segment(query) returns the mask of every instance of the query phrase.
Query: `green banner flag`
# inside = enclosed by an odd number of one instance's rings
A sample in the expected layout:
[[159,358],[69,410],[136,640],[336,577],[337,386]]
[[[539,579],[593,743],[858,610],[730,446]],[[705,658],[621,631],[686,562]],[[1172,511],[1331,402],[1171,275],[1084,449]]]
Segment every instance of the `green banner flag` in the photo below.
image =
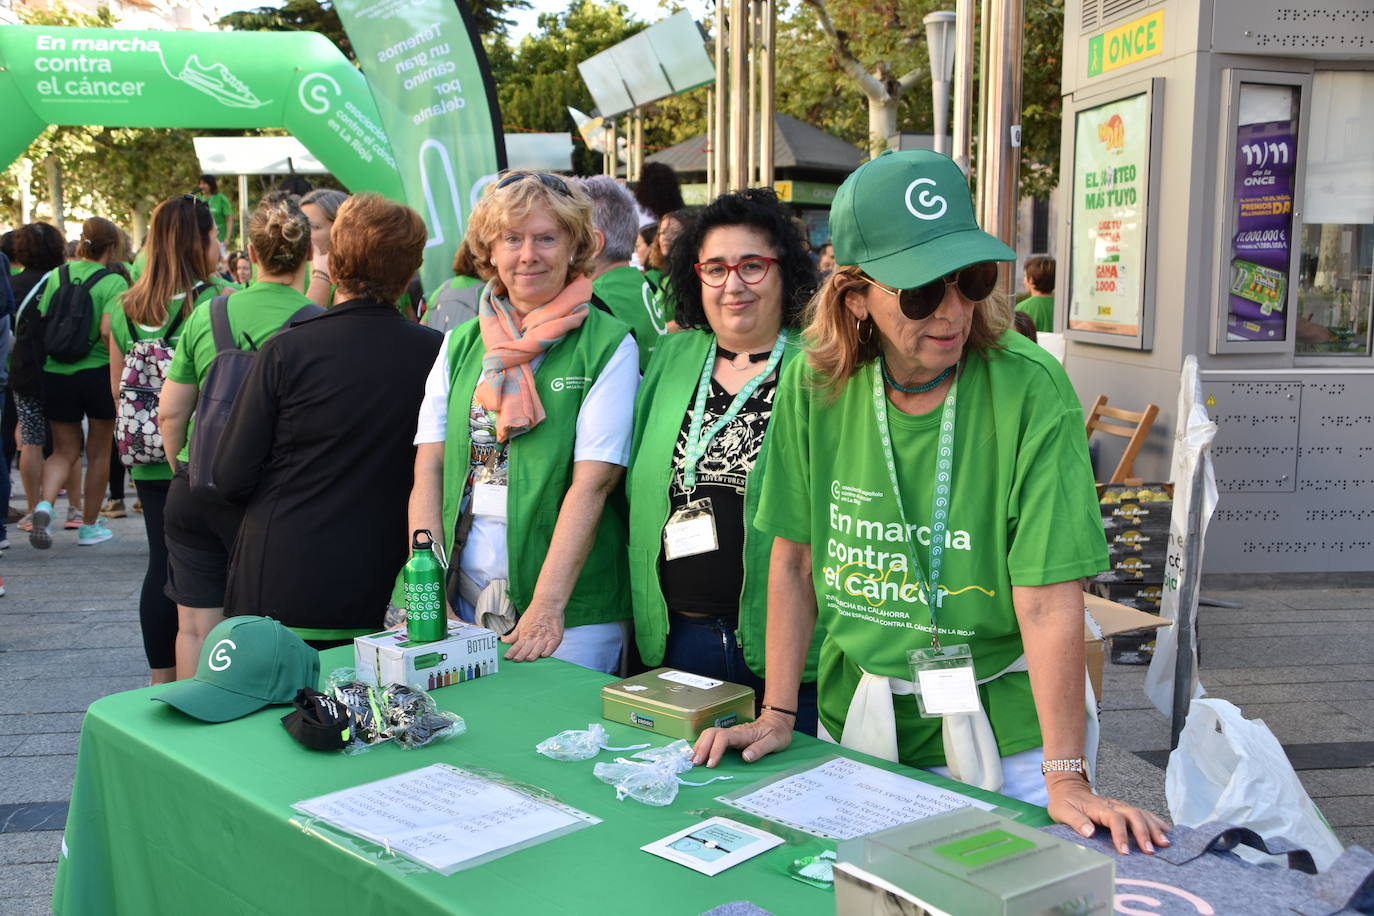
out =
[[0,163],[8,164],[21,154],[47,125],[98,125],[114,127],[237,128],[283,127],[292,133],[350,190],[373,190],[396,199],[405,199],[395,160],[364,78],[329,40],[315,33],[146,31],[37,26],[0,26],[0,96],[6,100],[5,117],[0,120]]
[[407,202],[422,215],[429,232],[421,281],[428,292],[450,277],[452,260],[466,229],[467,217],[482,187],[505,165],[505,152],[492,80],[470,13],[460,0],[449,3],[436,0],[337,0],[335,5],[370,86],[384,128],[394,150]]

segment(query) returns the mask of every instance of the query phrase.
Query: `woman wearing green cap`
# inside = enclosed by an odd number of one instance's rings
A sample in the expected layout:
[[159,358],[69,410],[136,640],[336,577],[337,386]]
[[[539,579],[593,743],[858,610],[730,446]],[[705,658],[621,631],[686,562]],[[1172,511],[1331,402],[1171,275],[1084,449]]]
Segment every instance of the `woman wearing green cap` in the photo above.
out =
[[808,316],[808,354],[785,371],[775,403],[773,445],[755,526],[775,538],[770,570],[765,710],[755,723],[705,733],[696,745],[696,761],[714,765],[729,746],[742,748],[747,762],[788,746],[794,705],[807,646],[818,622],[825,630],[819,673],[821,730],[847,746],[1048,807],[1051,816],[1089,836],[1097,823],[1108,827],[1123,854],[1130,835],[1147,852],[1168,841],[1156,816],[1093,794],[1090,782],[1095,740],[1083,651],[1083,603],[1079,579],[1106,568],[1107,557],[1077,397],[1057,361],[1011,330],[1011,306],[996,291],[999,261],[1014,261],[1015,252],[977,227],[965,178],[950,159],[924,150],[882,155],[846,178],[830,212],[837,271],[812,300]]

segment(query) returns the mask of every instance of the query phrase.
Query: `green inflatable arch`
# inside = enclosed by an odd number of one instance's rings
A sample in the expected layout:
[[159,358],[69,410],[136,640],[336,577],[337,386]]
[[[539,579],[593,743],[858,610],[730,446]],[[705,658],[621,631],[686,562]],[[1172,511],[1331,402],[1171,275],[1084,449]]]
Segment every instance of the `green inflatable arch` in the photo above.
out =
[[357,70],[328,38],[313,32],[180,32],[29,26],[0,26],[0,98],[6,99],[5,117],[0,118],[0,166],[13,162],[49,124],[163,128],[284,128],[297,138],[351,191],[374,191],[414,207],[425,220],[429,234],[422,277],[426,289],[433,289],[447,277],[471,209],[484,185],[506,164],[491,74],[465,5],[420,0],[340,0],[336,4],[364,70]]
[[0,163],[12,163],[48,125],[89,125],[162,128],[243,128],[282,127],[294,135],[351,191],[371,190],[402,201],[406,199],[394,156],[364,77],[327,38],[315,33],[134,31],[61,27],[8,26],[0,29],[0,96],[8,100],[5,119],[0,119]]

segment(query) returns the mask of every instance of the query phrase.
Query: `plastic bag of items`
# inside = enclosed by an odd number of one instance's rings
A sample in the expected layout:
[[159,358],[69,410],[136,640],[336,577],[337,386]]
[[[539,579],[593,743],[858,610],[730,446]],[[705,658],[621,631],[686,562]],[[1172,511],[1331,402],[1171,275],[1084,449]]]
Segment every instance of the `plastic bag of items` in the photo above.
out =
[[647,743],[622,747],[613,747],[608,744],[609,736],[604,727],[599,724],[591,723],[586,730],[565,730],[539,743],[536,747],[537,753],[555,760],[564,761],[576,761],[590,759],[598,754],[602,749],[617,751],[636,750],[650,747]]
[[719,780],[728,780],[730,776],[717,776],[702,782],[692,782],[681,779],[681,774],[693,768],[691,745],[681,739],[663,747],[653,748],[635,753],[631,759],[619,758],[613,763],[602,762],[595,765],[594,774],[598,779],[614,787],[619,801],[629,797],[642,803],[657,806],[665,806],[674,802],[680,785],[703,786]]
[[326,696],[340,706],[348,722],[344,735],[345,753],[358,753],[394,738],[403,749],[413,749],[462,734],[467,730],[462,716],[440,709],[428,692],[398,684],[377,688],[357,679],[353,668],[339,668],[326,678]]

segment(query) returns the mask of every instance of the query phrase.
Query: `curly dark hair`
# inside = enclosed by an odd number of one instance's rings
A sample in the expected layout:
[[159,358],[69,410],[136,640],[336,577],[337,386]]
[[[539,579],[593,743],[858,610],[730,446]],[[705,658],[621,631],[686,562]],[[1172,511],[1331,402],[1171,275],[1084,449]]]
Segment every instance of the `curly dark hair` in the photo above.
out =
[[663,163],[650,162],[644,164],[634,191],[635,197],[640,206],[658,220],[668,213],[681,209],[685,206],[676,172],[669,166]]
[[788,328],[799,328],[803,310],[818,282],[815,266],[804,245],[797,226],[772,189],[750,188],[721,196],[698,212],[696,218],[673,244],[668,260],[668,271],[677,300],[675,318],[682,327],[710,329],[704,310],[700,282],[694,267],[707,234],[717,227],[741,225],[752,227],[763,233],[778,253],[778,266],[783,280],[782,325]]
[[66,259],[66,242],[61,232],[53,226],[44,222],[33,222],[16,229],[13,243],[16,260],[26,268],[47,271],[62,265]]

